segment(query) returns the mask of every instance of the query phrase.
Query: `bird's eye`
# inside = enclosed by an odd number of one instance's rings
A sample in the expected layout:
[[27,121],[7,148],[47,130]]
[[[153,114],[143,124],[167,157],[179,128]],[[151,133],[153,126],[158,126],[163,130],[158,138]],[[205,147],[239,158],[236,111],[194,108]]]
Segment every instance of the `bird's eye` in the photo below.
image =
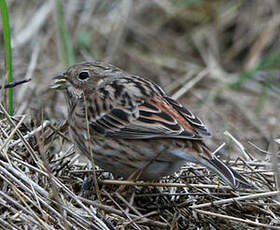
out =
[[85,79],[89,78],[89,73],[87,72],[81,72],[78,77],[80,80],[87,80]]

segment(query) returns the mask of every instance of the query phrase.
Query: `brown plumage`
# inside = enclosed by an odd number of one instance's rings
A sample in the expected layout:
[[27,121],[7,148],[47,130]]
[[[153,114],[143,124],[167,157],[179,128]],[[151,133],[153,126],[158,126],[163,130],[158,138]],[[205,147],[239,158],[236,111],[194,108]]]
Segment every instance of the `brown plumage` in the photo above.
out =
[[202,140],[203,136],[209,136],[210,134],[204,124],[189,110],[171,98],[156,84],[137,76],[129,74],[122,70],[109,64],[98,62],[87,62],[70,66],[66,71],[55,77],[55,84],[52,88],[63,89],[66,95],[69,115],[70,133],[74,141],[82,153],[88,156],[92,153],[96,164],[113,174],[127,178],[134,173],[135,177],[146,180],[153,180],[173,173],[177,170],[187,161],[202,164],[215,173],[224,181],[234,188],[238,188],[240,184],[250,185],[249,183],[235,171],[225,164],[212,154]]

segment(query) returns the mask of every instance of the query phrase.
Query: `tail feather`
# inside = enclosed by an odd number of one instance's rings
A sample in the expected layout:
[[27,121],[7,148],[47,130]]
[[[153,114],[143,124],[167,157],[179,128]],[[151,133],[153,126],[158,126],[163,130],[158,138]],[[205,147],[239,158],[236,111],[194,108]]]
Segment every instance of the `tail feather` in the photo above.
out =
[[255,186],[243,177],[237,172],[230,167],[229,168],[232,172],[234,175],[236,179],[239,183],[241,187],[248,188],[256,188]]
[[224,163],[220,160],[214,155],[211,152],[205,144],[202,144],[201,146],[204,153],[205,153],[203,157],[201,155],[202,161],[201,163],[214,173],[218,175],[224,182],[228,184],[234,189],[238,189],[240,186],[250,188],[255,187],[243,177],[236,171],[229,166]]
[[231,186],[234,189],[238,189],[240,186],[248,188],[252,188],[255,187],[237,172],[229,166],[224,163],[215,156],[202,141],[198,141],[196,142],[192,142],[193,146],[193,148],[188,148],[186,152],[174,151],[173,155],[174,154],[179,157],[191,162],[200,164],[204,166],[217,175],[227,184]]
[[215,156],[214,155],[212,159],[208,159],[204,158],[206,161],[210,163],[210,165],[204,165],[207,167],[212,171],[220,176],[220,177],[224,182],[228,184],[234,189],[238,189],[241,185],[245,187],[253,187],[253,185],[249,182],[237,172],[229,166],[228,166],[220,160]]
[[233,189],[237,189],[239,188],[239,184],[234,175],[233,171],[225,164],[221,161],[215,156],[214,155],[212,159],[204,158],[209,164],[204,164],[207,168],[216,174],[226,183],[230,185]]

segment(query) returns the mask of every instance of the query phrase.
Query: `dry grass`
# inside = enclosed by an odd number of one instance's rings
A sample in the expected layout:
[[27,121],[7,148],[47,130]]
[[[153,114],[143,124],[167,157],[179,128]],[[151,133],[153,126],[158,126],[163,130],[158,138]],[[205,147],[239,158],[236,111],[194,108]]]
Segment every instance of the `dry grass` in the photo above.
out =
[[[279,72],[280,48],[280,6],[276,0],[235,1],[217,0],[210,1],[126,0],[111,1],[97,0],[67,0],[64,6],[65,20],[69,30],[76,60],[106,60],[128,71],[158,82],[168,93],[193,110],[210,128],[214,136],[206,140],[213,150],[225,142],[226,146],[218,152],[234,168],[255,184],[255,189],[232,190],[204,168],[194,165],[187,165],[174,175],[155,183],[135,183],[118,180],[108,173],[98,169],[97,173],[101,194],[102,204],[98,203],[93,183],[82,184],[85,176],[92,174],[89,162],[78,155],[69,138],[65,121],[66,109],[63,97],[48,88],[54,75],[64,69],[63,46],[59,39],[56,13],[54,1],[21,0],[21,5],[15,0],[9,0],[9,5],[13,45],[15,80],[32,79],[32,81],[15,87],[15,115],[12,119],[5,111],[6,101],[6,90],[1,88],[0,129],[0,229],[191,229],[280,229],[279,172],[279,153],[280,115],[279,111],[280,79]],[[4,60],[2,56],[0,65],[1,85],[5,84]],[[116,192],[121,183],[127,185],[123,193]],[[83,186],[83,198],[78,194]]]

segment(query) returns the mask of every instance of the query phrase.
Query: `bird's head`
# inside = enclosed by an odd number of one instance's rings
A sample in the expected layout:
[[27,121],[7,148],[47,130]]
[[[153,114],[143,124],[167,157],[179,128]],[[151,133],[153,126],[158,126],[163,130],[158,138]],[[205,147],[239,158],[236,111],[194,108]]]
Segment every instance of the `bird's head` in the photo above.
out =
[[98,85],[102,84],[105,78],[116,76],[119,69],[111,65],[98,62],[83,62],[85,63],[76,64],[69,67],[66,71],[59,74],[53,78],[54,82],[51,88],[56,89],[66,90],[74,96],[79,98],[84,93],[91,93],[95,91]]

